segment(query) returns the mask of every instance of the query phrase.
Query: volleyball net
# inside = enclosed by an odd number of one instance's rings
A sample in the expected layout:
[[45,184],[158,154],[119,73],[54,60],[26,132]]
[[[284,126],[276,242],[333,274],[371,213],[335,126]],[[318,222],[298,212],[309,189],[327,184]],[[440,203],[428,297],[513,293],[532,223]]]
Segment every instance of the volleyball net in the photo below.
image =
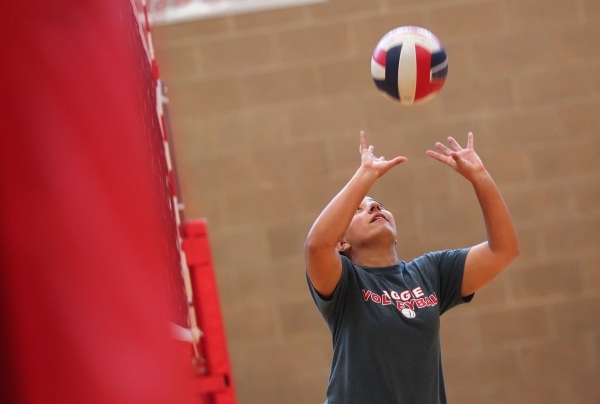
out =
[[[179,305],[176,327],[175,334],[192,345],[193,349],[192,366],[198,377],[196,389],[206,404],[235,404],[235,395],[216,283],[208,236],[207,222],[203,219],[185,220],[182,200],[179,187],[173,141],[171,136],[168,115],[168,98],[165,94],[165,87],[160,77],[158,63],[155,58],[148,1],[136,0],[136,7],[142,40],[152,70],[152,81],[146,76],[143,80],[149,90],[152,84],[156,91],[155,103],[164,150],[162,161],[166,162],[166,167],[168,183],[162,188],[170,190],[171,203],[173,215],[170,222],[176,225],[176,242],[170,245],[177,246],[178,260],[172,254],[180,269],[179,277],[175,275],[176,271],[172,271],[173,276],[170,288]],[[141,60],[145,55],[139,55]]]

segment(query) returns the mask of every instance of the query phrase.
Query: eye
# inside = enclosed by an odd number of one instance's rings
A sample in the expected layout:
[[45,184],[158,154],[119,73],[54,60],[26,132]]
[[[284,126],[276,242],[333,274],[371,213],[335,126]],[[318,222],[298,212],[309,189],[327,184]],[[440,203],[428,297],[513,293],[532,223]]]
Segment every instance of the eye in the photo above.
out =
[[357,211],[363,210],[362,209],[360,206],[357,208]]

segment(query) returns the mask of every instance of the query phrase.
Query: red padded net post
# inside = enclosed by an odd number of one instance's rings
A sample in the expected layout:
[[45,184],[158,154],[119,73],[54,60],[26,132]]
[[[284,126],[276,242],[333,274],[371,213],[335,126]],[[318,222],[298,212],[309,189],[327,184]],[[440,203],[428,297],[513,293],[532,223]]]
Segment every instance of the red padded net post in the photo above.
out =
[[200,326],[203,331],[203,337],[201,341],[202,353],[206,360],[206,375],[198,380],[197,390],[205,399],[207,404],[236,404],[235,396],[223,322],[220,308],[218,291],[211,254],[206,221],[199,219],[187,221],[185,225],[185,235],[183,246],[191,274],[194,292],[194,301]]

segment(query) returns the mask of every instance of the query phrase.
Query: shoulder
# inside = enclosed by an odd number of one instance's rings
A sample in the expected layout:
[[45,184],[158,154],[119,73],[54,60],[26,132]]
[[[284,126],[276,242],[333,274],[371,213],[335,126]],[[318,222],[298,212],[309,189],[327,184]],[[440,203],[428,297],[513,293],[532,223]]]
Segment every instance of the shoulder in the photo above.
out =
[[363,273],[368,274],[369,272],[366,268],[354,263],[347,257],[343,255],[340,255],[342,263],[342,267],[344,271],[347,271],[359,274]]
[[453,261],[460,260],[464,261],[469,251],[469,248],[461,248],[457,249],[449,249],[436,251],[427,253],[420,256],[411,261],[406,265],[415,265],[419,266],[424,265],[438,265]]
[[340,255],[341,260],[342,264],[342,278],[355,278],[356,276],[360,276],[360,272],[366,272],[361,268],[355,264],[347,257],[343,255]]
[[469,249],[467,248],[461,248],[459,249],[453,249],[441,250],[428,253],[416,258],[407,264],[407,269],[411,272],[416,272],[429,277],[445,277],[449,274],[463,271]]
[[349,258],[342,254],[340,254],[340,257],[342,262],[342,266],[345,267],[353,267],[355,266]]
[[441,251],[432,252],[426,253],[420,256],[413,259],[405,264],[406,270],[413,271],[420,268],[431,267],[435,267],[440,258]]

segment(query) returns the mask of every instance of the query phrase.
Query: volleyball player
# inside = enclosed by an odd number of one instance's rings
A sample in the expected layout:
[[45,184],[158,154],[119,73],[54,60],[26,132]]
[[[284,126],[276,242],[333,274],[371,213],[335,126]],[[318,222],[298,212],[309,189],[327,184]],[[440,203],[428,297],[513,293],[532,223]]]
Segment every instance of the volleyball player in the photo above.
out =
[[440,315],[457,305],[471,301],[476,292],[501,272],[519,253],[518,239],[510,214],[497,187],[473,147],[473,134],[469,132],[467,146],[463,149],[454,138],[447,138],[451,148],[436,142],[437,152],[427,150],[427,155],[449,166],[472,184],[483,214],[488,240],[469,248],[431,252],[408,262],[400,261],[396,251],[397,230],[393,215],[378,201],[366,195],[375,181],[394,167],[406,161],[406,157],[397,157],[390,160],[375,156],[373,146],[367,146],[365,134],[360,132],[361,165],[351,179],[326,207],[313,224],[305,242],[305,263],[310,292],[333,336],[333,354],[326,404],[359,404],[374,403],[397,404],[433,404],[446,403],[439,337]]

